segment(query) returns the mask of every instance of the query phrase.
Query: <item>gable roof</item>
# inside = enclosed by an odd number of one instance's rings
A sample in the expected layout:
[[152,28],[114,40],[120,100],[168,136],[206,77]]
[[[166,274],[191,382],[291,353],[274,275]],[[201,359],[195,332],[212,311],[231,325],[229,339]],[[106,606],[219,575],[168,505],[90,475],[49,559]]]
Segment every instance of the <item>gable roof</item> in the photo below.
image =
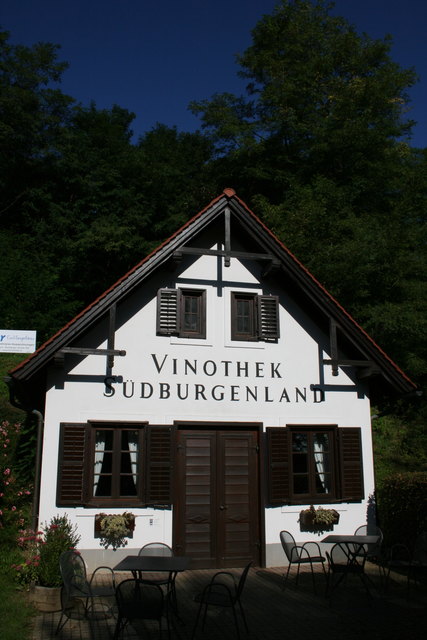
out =
[[[130,293],[146,279],[178,253],[197,253],[197,249],[188,246],[199,234],[224,215],[235,224],[240,225],[262,252],[250,254],[251,259],[265,261],[286,276],[286,283],[312,313],[316,312],[316,321],[321,317],[339,330],[338,335],[348,349],[363,361],[369,362],[376,377],[397,393],[408,393],[415,390],[416,386],[316,279],[231,189],[225,189],[223,193],[192,218],[95,300],[26,359],[10,372],[11,379],[21,387],[26,386],[35,376],[39,376],[52,361],[57,352],[73,343],[98,320],[109,312],[110,308]],[[250,256],[227,247],[221,251],[202,250],[206,254],[241,257],[246,259]]]

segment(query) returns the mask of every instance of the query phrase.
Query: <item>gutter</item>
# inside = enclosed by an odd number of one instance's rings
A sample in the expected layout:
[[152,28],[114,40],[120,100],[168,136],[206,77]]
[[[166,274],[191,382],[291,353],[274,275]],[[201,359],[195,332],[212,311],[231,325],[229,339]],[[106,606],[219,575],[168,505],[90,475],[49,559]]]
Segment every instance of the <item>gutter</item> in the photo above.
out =
[[38,529],[39,519],[39,508],[42,459],[42,452],[44,432],[44,419],[42,413],[35,409],[29,409],[19,404],[15,397],[14,381],[12,377],[8,376],[3,379],[9,389],[9,401],[12,406],[21,410],[25,411],[28,417],[32,415],[36,416],[37,420],[37,435],[36,456],[35,467],[34,488],[31,515],[31,528],[35,533]]

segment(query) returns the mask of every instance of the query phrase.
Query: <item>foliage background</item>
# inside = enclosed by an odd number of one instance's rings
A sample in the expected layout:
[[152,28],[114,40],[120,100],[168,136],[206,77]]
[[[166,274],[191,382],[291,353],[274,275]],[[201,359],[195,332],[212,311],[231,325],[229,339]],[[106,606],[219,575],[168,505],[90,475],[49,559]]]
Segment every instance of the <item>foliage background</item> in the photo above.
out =
[[[417,81],[414,69],[403,69],[391,59],[391,38],[376,40],[357,32],[344,18],[330,15],[330,5],[322,0],[283,0],[254,26],[251,46],[237,57],[247,88],[243,95],[220,93],[189,106],[200,117],[201,129],[192,134],[159,124],[132,143],[132,113],[115,104],[110,110],[79,104],[61,91],[60,79],[68,64],[60,59],[58,45],[42,42],[30,47],[11,45],[6,31],[0,31],[0,248],[3,259],[0,274],[0,327],[38,331],[38,344],[42,343],[227,186],[234,189],[411,378],[423,389],[427,371],[426,334],[426,269],[427,150],[411,147],[407,90]],[[389,471],[426,470],[425,400],[384,398],[374,410],[381,417],[373,422],[379,482]],[[31,425],[24,425],[22,470],[24,476],[31,448]],[[17,414],[5,401],[3,418]]]

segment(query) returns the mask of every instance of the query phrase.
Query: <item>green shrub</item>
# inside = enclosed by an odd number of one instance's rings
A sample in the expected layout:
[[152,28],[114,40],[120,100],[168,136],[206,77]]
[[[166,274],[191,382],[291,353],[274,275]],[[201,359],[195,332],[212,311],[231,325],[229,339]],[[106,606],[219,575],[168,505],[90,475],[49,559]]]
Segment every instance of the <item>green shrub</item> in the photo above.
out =
[[34,583],[44,586],[61,586],[62,578],[60,573],[59,560],[61,553],[75,548],[81,538],[76,531],[76,527],[71,524],[66,515],[52,518],[50,524],[43,527],[41,531],[36,532],[30,531],[22,531],[18,539],[18,545],[21,551],[20,562],[13,565],[16,581],[23,586]]
[[379,523],[384,533],[384,543],[386,547],[399,543],[405,543],[411,548],[414,544],[415,540],[420,533],[427,530],[427,473],[423,472],[408,473],[396,473],[383,480],[382,484],[377,490],[377,500],[379,519]]

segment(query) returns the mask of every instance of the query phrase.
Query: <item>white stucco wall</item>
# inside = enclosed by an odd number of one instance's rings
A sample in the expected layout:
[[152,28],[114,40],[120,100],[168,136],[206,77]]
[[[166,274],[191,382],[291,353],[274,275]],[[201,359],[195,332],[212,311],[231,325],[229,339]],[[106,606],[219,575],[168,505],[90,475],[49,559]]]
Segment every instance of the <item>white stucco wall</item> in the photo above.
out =
[[[113,371],[116,381],[105,387],[106,358],[93,355],[80,360],[67,355],[64,370],[50,370],[46,400],[40,511],[40,522],[45,522],[58,513],[66,513],[78,526],[81,549],[101,549],[93,534],[93,517],[100,509],[55,507],[59,434],[59,423],[64,422],[84,422],[88,420],[147,421],[154,424],[171,424],[176,420],[240,422],[261,422],[265,428],[290,424],[335,424],[339,427],[361,427],[364,464],[365,499],[362,503],[336,505],[342,517],[333,532],[349,533],[366,521],[367,499],[374,489],[369,400],[363,387],[355,378],[352,371],[340,369],[337,377],[332,376],[330,367],[321,365],[322,359],[330,356],[327,352],[328,339],[284,292],[261,286],[258,276],[234,258],[229,269],[221,266],[217,257],[203,256],[183,270],[179,277],[171,275],[169,282],[155,278],[118,307],[115,347],[126,351],[126,357],[116,357]],[[207,340],[195,340],[156,336],[156,296],[158,288],[166,286],[201,288],[207,291]],[[230,291],[247,291],[280,295],[280,338],[277,343],[252,343],[232,342],[230,338]],[[284,564],[279,544],[279,533],[283,528],[292,532],[297,540],[318,539],[314,535],[299,532],[298,512],[309,505],[268,508],[265,513],[265,537],[267,565]],[[172,512],[168,510],[132,509],[136,516],[136,528],[128,549],[137,548],[150,541],[172,542]],[[107,322],[94,329],[78,346],[106,348]],[[313,385],[326,385],[324,400],[312,389]],[[184,401],[178,397],[178,384],[182,396],[189,395]],[[122,513],[124,508],[107,511]]]

